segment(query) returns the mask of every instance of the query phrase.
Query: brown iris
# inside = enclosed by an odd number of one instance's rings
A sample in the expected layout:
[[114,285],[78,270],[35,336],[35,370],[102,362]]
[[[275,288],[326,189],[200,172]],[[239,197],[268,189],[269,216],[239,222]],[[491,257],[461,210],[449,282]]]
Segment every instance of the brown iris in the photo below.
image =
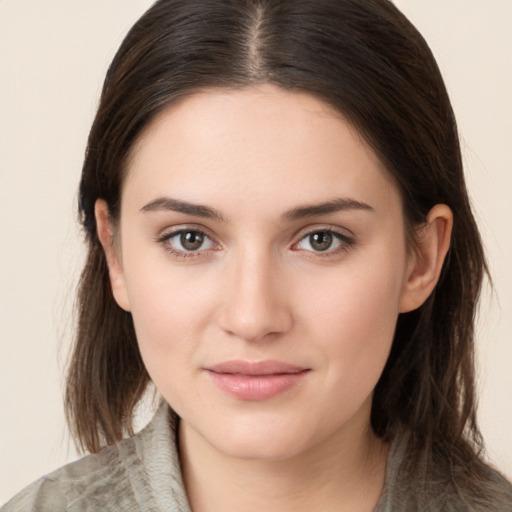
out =
[[204,234],[196,231],[183,231],[180,236],[180,242],[182,246],[185,250],[194,251],[198,250],[202,245],[204,241]]
[[317,251],[324,251],[328,249],[332,246],[333,239],[333,235],[326,231],[318,232],[314,233],[309,236],[310,242],[312,248]]

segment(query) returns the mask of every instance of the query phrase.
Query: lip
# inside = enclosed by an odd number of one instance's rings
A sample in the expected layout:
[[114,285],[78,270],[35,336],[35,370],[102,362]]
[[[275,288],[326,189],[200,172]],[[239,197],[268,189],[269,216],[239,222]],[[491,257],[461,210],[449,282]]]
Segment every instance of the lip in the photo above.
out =
[[223,362],[204,369],[216,386],[222,391],[240,400],[255,401],[267,400],[281,394],[300,383],[310,371],[310,369],[278,361],[270,360],[253,362],[237,360]]

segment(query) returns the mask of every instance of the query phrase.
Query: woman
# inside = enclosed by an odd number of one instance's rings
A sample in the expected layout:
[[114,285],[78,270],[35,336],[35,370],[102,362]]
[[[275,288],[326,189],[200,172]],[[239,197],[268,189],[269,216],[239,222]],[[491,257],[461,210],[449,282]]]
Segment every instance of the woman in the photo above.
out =
[[[473,316],[486,262],[467,198],[453,113],[434,59],[422,38],[392,4],[384,0],[352,1],[158,1],[132,28],[111,65],[90,136],[80,189],[80,210],[90,249],[80,288],[80,317],[74,354],[68,375],[67,410],[77,442],[93,454],[33,484],[7,505],[4,510],[312,510],[395,511],[428,510],[511,510],[511,486],[480,458],[481,438],[476,424],[473,362]],[[145,430],[133,437],[131,422],[133,410],[151,380],[164,398],[156,417]]]

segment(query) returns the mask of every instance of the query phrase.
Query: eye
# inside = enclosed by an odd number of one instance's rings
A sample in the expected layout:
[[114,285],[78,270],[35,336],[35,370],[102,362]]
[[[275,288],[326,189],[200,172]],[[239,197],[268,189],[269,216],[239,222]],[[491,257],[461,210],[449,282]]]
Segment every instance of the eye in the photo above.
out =
[[311,232],[302,237],[300,241],[295,246],[296,249],[314,252],[325,253],[333,253],[339,250],[347,249],[352,246],[353,240],[345,235],[331,230],[319,230],[317,231]]
[[215,248],[217,244],[203,232],[199,230],[189,229],[182,229],[166,234],[157,240],[164,243],[167,250],[174,254],[186,256],[189,253],[196,253],[202,251],[206,251]]

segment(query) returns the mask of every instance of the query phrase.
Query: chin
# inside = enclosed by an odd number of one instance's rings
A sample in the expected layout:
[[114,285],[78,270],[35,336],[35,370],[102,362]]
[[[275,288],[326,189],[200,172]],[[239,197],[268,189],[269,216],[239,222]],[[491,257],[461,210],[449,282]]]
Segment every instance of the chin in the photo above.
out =
[[269,461],[281,461],[289,459],[301,453],[305,448],[304,443],[289,437],[280,436],[273,433],[267,436],[255,436],[251,438],[247,436],[243,436],[239,439],[230,438],[228,443],[224,437],[221,441],[220,445],[215,448],[223,452],[226,456],[242,460]]
[[289,459],[308,449],[314,442],[313,436],[304,429],[300,430],[297,426],[302,423],[298,421],[288,421],[283,418],[277,418],[266,415],[256,415],[251,418],[241,418],[229,423],[223,421],[211,428],[205,433],[204,437],[212,447],[230,457],[246,460],[262,460],[275,461]]

